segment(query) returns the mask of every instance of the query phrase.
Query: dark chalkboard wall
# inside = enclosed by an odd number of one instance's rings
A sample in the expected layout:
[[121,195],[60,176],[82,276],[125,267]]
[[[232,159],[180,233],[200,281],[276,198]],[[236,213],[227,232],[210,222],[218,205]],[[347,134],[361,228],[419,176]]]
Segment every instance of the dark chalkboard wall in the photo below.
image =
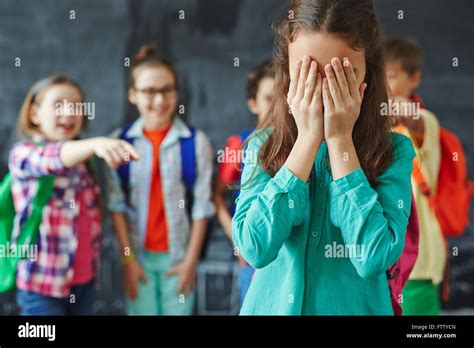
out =
[[[104,134],[136,116],[136,112],[126,101],[128,70],[124,65],[124,59],[132,56],[139,46],[150,40],[158,45],[163,55],[174,62],[180,74],[181,90],[181,104],[185,106],[185,116],[189,122],[207,132],[216,150],[221,148],[229,135],[253,124],[253,118],[246,109],[244,83],[248,69],[263,59],[271,56],[273,38],[270,25],[284,13],[287,1],[278,0],[58,0],[0,0],[0,176],[5,172],[8,150],[15,141],[15,125],[18,112],[29,87],[38,79],[53,72],[64,72],[81,82],[89,101],[96,102],[96,119],[91,123],[86,135],[91,136]],[[472,46],[474,3],[469,0],[377,0],[377,9],[384,29],[389,35],[407,36],[417,39],[425,51],[424,79],[419,91],[426,104],[439,118],[442,125],[457,133],[464,143],[469,161],[470,176],[474,178],[473,163],[474,140],[471,135],[474,125],[473,72],[474,50]],[[235,303],[231,297],[234,273],[231,247],[221,231],[215,230],[210,239],[208,252],[200,270],[201,284],[210,284],[207,303],[212,303],[212,309],[198,308],[200,314],[220,313],[218,302],[212,300],[214,294],[228,293],[229,299],[221,308],[235,314]],[[459,249],[458,256],[452,256],[450,274],[452,300],[445,305],[446,309],[474,309],[474,232],[472,223],[463,237],[451,241],[451,247]],[[116,244],[107,218],[104,225],[105,236],[99,295],[95,311],[102,314],[122,314],[124,310],[121,274]],[[11,296],[1,295],[0,300],[0,313],[11,314],[15,311]],[[21,58],[21,67],[15,67],[15,58]],[[453,67],[453,58],[458,58],[459,66]]]

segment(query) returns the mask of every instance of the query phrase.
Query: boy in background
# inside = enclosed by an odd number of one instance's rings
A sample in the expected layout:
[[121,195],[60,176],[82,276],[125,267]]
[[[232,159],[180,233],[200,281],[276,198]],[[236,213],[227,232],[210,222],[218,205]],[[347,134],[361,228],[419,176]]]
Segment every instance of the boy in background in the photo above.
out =
[[[219,222],[228,237],[232,242],[232,216],[235,211],[235,198],[237,198],[239,192],[234,192],[234,196],[232,202],[232,206],[229,210],[225,197],[230,185],[240,186],[240,181],[242,170],[242,162],[243,158],[237,154],[242,153],[244,143],[248,136],[256,129],[252,128],[233,135],[228,138],[226,142],[224,159],[236,159],[236,161],[224,161],[219,164],[219,174],[217,180],[214,199],[216,207],[216,215]],[[273,95],[273,89],[275,81],[275,70],[270,60],[266,60],[256,66],[248,73],[246,88],[247,105],[249,109],[256,117],[257,128],[261,124],[268,111]],[[240,270],[239,278],[240,298],[241,305],[248,289],[254,270],[243,258],[239,256]]]
[[[424,108],[423,102],[414,92],[421,82],[422,50],[416,43],[408,40],[396,38],[391,38],[385,41],[385,53],[388,83],[389,83],[391,99],[410,107],[404,110],[417,110],[409,115],[395,115],[398,125],[396,129],[412,139],[423,176],[432,193],[436,191],[441,159],[441,152],[439,136],[440,126],[436,116]],[[441,306],[439,287],[444,278],[447,256],[445,241],[435,214],[430,206],[427,198],[412,176],[412,184],[419,220],[419,251],[417,260],[403,291],[402,307],[404,315],[435,315],[439,314]],[[399,109],[404,109],[401,105]]]

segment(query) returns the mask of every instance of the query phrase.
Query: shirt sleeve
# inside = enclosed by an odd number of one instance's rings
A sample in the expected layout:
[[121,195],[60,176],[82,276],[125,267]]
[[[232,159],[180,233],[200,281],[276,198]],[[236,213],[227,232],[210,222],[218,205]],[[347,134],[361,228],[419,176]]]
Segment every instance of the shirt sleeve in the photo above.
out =
[[[104,178],[105,182],[104,189],[104,193],[105,203],[107,210],[111,212],[124,213],[128,211],[126,198],[121,185],[119,176],[116,170],[107,165],[105,161],[101,160],[101,170],[103,170]],[[108,136],[117,140],[121,131],[121,127],[111,132]]]
[[233,240],[239,252],[247,262],[256,268],[262,268],[271,263],[277,256],[279,251],[295,226],[302,224],[309,211],[309,185],[294,175],[284,165],[273,178],[261,168],[257,161],[259,148],[263,142],[263,135],[258,131],[249,143],[244,162],[244,169],[242,177],[240,194],[237,200],[236,212],[232,221],[232,232]]
[[48,143],[43,146],[36,145],[30,142],[21,142],[14,146],[10,153],[9,164],[9,169],[13,175],[20,178],[37,177],[48,175],[59,175],[65,173],[68,169],[65,167],[60,158],[60,151],[64,142],[60,142]]
[[125,213],[127,210],[127,205],[126,198],[121,186],[119,177],[116,171],[105,163],[102,163],[104,173],[105,183],[105,198],[107,209],[111,212],[120,212]]
[[192,219],[197,220],[210,217],[215,214],[215,207],[212,201],[212,187],[213,167],[214,159],[213,150],[210,142],[206,135],[202,131],[197,131],[196,136],[197,162],[197,176],[193,191],[193,196]]
[[381,174],[378,178],[380,184],[375,188],[371,187],[362,169],[358,169],[331,183],[330,198],[330,217],[333,224],[341,230],[343,241],[347,245],[363,247],[363,257],[352,257],[351,261],[359,275],[363,278],[371,278],[384,272],[399,258],[403,251],[406,231],[411,209],[411,178],[412,164],[415,154],[411,141],[403,135],[397,134],[392,136],[394,149],[391,166]]
[[224,157],[226,160],[221,161],[219,168],[219,177],[223,183],[228,184],[234,183],[240,181],[241,171],[241,160],[239,154],[242,153],[242,144],[241,139],[239,135],[232,135],[227,141],[224,150]]

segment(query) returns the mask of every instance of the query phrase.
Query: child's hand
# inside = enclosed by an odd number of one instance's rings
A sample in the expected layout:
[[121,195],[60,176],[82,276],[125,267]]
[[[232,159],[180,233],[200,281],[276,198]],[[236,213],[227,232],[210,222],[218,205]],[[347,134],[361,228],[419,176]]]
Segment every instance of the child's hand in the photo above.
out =
[[325,66],[326,78],[324,78],[322,91],[324,107],[324,132],[326,141],[336,138],[351,138],[354,125],[359,116],[362,102],[367,84],[363,83],[359,88],[352,64],[346,57],[343,63],[337,58],[331,59],[332,67],[329,63]]
[[317,71],[317,63],[311,60],[309,56],[305,56],[302,61],[298,61],[295,67],[291,69],[290,78],[291,80],[287,100],[298,129],[298,136],[308,136],[321,140],[323,139],[323,122],[322,99],[321,93],[322,89],[322,77]]
[[105,160],[109,166],[115,169],[121,165],[130,161],[139,159],[139,155],[134,147],[129,143],[125,141],[111,138],[103,137],[98,137],[94,145],[94,151],[97,156]]
[[193,291],[196,275],[196,267],[195,263],[185,260],[173,267],[166,275],[169,277],[175,275],[179,276],[179,282],[176,291],[177,295],[183,294],[186,296]]
[[146,284],[148,280],[143,269],[139,263],[134,259],[132,262],[125,266],[123,271],[124,277],[124,286],[126,293],[130,300],[136,300],[138,293],[138,289],[139,281]]

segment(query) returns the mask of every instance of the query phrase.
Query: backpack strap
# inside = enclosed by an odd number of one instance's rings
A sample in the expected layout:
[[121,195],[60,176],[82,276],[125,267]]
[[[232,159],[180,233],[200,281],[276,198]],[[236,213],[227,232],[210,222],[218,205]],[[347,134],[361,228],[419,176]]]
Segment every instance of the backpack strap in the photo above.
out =
[[31,214],[25,222],[23,226],[20,234],[17,240],[17,245],[27,245],[35,243],[37,240],[39,232],[39,227],[42,221],[42,217],[43,209],[47,204],[51,197],[53,190],[55,177],[52,174],[47,176],[43,176],[38,179],[38,186],[36,194],[32,202],[32,209]]
[[191,136],[186,138],[179,138],[180,146],[182,169],[182,174],[183,182],[185,186],[187,191],[192,191],[197,177],[197,171],[196,148],[196,131],[194,127],[188,127],[191,132]]
[[192,221],[192,207],[194,200],[193,190],[197,177],[197,169],[196,146],[196,128],[189,126],[189,130],[191,131],[191,136],[186,138],[179,138],[180,145],[181,163],[182,177],[183,183],[185,187],[186,203],[186,208],[189,221]]
[[[255,130],[255,128],[251,128],[238,133],[239,138],[240,136],[241,146],[242,146],[248,138]],[[231,210],[232,217],[235,213],[236,209],[236,205],[235,200],[239,197],[240,193],[240,188],[236,188],[233,192],[233,196]],[[244,166],[244,162],[243,160],[240,164],[240,168],[241,172],[243,172]],[[239,181],[235,184],[240,187],[240,178]]]
[[[255,128],[251,128],[251,129],[246,130],[239,133],[238,133],[240,137],[241,141],[241,145],[243,145],[248,138],[255,130]],[[244,162],[242,160],[241,165],[241,170],[243,171],[244,166]]]
[[254,132],[255,128],[251,128],[251,129],[246,130],[239,133],[239,135],[241,139],[242,144],[246,141],[249,136]]
[[11,239],[11,235],[13,230],[13,223],[16,213],[13,201],[13,198],[11,190],[11,173],[7,171],[7,173],[0,184],[0,207],[1,205],[0,214],[0,244],[4,244]]
[[[121,186],[124,193],[125,193],[127,202],[129,203],[130,197],[129,191],[130,173],[130,162],[126,162],[117,168],[116,171],[119,177]],[[118,139],[124,140],[133,145],[135,138],[128,136],[128,132],[133,125],[135,123],[133,122],[128,125],[122,128],[119,134]]]
[[[412,176],[424,195],[430,200],[432,195],[431,189],[429,187],[423,175],[421,168],[421,166],[417,158],[416,157],[413,161],[413,165]],[[397,125],[399,126],[394,127],[394,131],[398,133],[406,135],[408,131],[406,127],[402,125]]]
[[423,175],[422,171],[421,166],[418,160],[415,158],[413,161],[413,167],[412,176],[424,195],[429,199],[431,199],[432,195],[431,189],[429,187]]

